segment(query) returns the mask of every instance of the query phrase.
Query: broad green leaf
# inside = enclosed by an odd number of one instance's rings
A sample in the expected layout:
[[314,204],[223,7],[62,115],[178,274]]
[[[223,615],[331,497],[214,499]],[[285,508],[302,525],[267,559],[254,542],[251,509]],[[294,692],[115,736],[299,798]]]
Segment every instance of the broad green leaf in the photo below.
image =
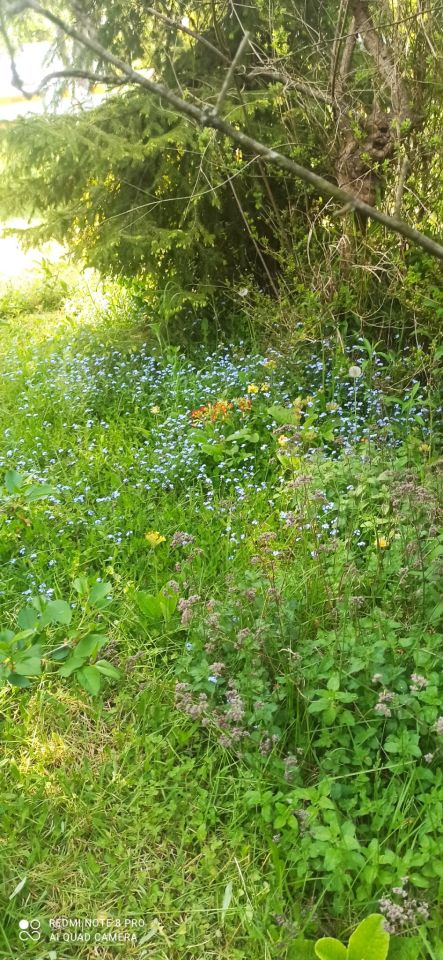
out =
[[120,671],[106,660],[100,660],[95,663],[95,667],[105,676],[114,679],[120,679]]
[[347,951],[345,946],[341,942],[334,938],[327,937],[317,941],[315,945],[315,952],[319,960],[346,960],[347,956]]
[[52,650],[49,654],[50,658],[56,661],[61,661],[65,660],[72,651],[72,648],[68,644],[64,644]]
[[420,955],[420,948],[421,944],[418,938],[415,937],[406,939],[397,937],[391,937],[389,945],[388,960],[416,960]]
[[8,629],[0,631],[0,644],[9,647],[11,642],[14,638],[14,632]]
[[34,596],[36,597],[32,597],[31,602],[32,606],[37,610],[37,612],[42,614],[46,606],[46,602],[43,597],[39,596]]
[[60,676],[65,677],[71,676],[74,671],[78,670],[84,666],[86,658],[78,658],[73,655],[61,666],[57,672]]
[[12,495],[19,492],[23,486],[24,480],[22,476],[18,472],[13,469],[6,471],[4,482],[8,493]]
[[292,409],[277,405],[273,405],[268,410],[269,413],[276,422],[281,425],[291,424],[294,425],[299,425],[299,415]]
[[97,654],[97,653],[106,642],[106,637],[100,634],[90,634],[79,641],[75,648],[75,656],[79,658],[88,658]]
[[26,500],[30,503],[46,498],[52,495],[54,491],[49,485],[45,484],[32,484],[25,492]]
[[224,445],[220,443],[216,444],[211,444],[205,441],[200,443],[201,448],[203,452],[212,457],[216,462],[220,462],[222,460],[226,457],[226,450]]
[[41,675],[41,662],[40,658],[34,657],[30,657],[22,660],[16,661],[15,666],[15,672],[21,676],[37,676]]
[[61,599],[57,599],[49,602],[45,608],[42,616],[41,625],[44,626],[51,624],[57,624],[69,625],[72,618],[72,610],[67,602]]
[[41,647],[40,643],[36,643],[22,650],[18,650],[14,655],[14,660],[16,659],[21,661],[22,660],[33,657],[37,658],[41,658]]
[[287,960],[316,960],[315,946],[313,941],[303,940],[297,939],[288,947]]
[[348,946],[347,960],[386,960],[388,954],[390,937],[384,928],[384,917],[380,914],[372,914],[361,922],[350,938]]
[[225,438],[227,442],[231,443],[231,442],[239,440],[245,440],[255,444],[255,443],[259,442],[260,437],[257,432],[252,432],[247,429],[243,429],[235,432],[229,435]]
[[112,589],[112,586],[110,582],[99,582],[94,584],[89,593],[89,602],[94,606],[100,606],[105,601],[107,601]]
[[171,594],[169,595],[159,595],[160,603],[161,610],[165,619],[165,620],[169,620],[175,611],[178,601],[178,596],[175,594]]
[[136,593],[135,598],[136,603],[142,613],[147,617],[154,620],[159,620],[163,619],[162,600],[165,599],[161,596],[155,596],[145,591],[140,591]]
[[31,687],[31,682],[26,676],[20,675],[15,672],[11,672],[8,676],[8,682],[12,685],[21,688],[27,688]]
[[328,709],[330,705],[329,701],[326,699],[319,699],[312,702],[311,703],[308,708],[308,712],[312,714],[317,713],[324,711]]
[[36,610],[32,606],[27,606],[20,611],[17,618],[17,622],[19,627],[24,630],[31,629],[35,629],[39,621],[38,615]]
[[432,624],[438,623],[443,615],[443,601],[439,601],[432,611],[427,621]]
[[14,643],[21,647],[23,646],[23,641],[35,636],[35,629],[26,629],[20,631],[14,635]]
[[277,458],[284,468],[289,470],[290,469],[296,472],[300,471],[303,466],[303,461],[301,457],[288,455],[287,453],[277,453]]
[[86,666],[77,671],[77,678],[82,687],[93,696],[97,695],[99,693],[101,685],[101,677],[100,672],[95,666]]
[[83,576],[75,578],[72,584],[73,587],[78,594],[82,596],[87,596],[89,592],[89,585],[87,577]]

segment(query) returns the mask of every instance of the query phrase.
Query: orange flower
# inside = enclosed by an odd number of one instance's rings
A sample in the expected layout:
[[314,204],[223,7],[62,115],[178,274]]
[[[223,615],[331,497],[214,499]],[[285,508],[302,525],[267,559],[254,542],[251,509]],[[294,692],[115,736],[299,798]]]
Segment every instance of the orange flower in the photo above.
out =
[[208,409],[207,406],[201,406],[201,407],[194,409],[191,413],[191,417],[196,420],[203,419],[205,418]]
[[191,412],[191,416],[193,420],[200,420],[209,419],[213,422],[219,419],[223,419],[228,415],[229,411],[233,407],[232,403],[225,401],[218,401],[214,404],[210,404],[199,407]]
[[226,401],[218,401],[211,407],[210,412],[211,420],[214,421],[219,418],[224,419],[228,414],[233,405]]
[[252,410],[252,401],[248,398],[242,397],[238,397],[235,401],[238,407],[242,412],[246,412]]

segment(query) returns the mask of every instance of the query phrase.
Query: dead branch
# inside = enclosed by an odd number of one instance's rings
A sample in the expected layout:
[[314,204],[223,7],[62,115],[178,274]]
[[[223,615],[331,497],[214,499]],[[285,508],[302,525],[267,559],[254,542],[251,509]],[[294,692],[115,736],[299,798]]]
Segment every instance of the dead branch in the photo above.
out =
[[410,169],[410,163],[409,159],[406,155],[402,161],[395,196],[394,213],[394,217],[400,218],[403,196],[407,179]]
[[353,11],[355,19],[356,27],[362,39],[363,43],[374,62],[382,79],[389,89],[394,113],[399,123],[403,120],[408,119],[410,115],[409,96],[406,86],[397,69],[396,63],[391,51],[375,28],[369,11],[368,0],[353,0]]
[[250,80],[260,76],[272,82],[284,84],[285,89],[294,89],[307,96],[320,101],[329,105],[333,103],[333,97],[319,87],[294,79],[288,74],[283,71],[276,70],[271,67],[264,66],[262,67],[255,67],[246,74],[246,79]]
[[227,73],[217,98],[214,110],[216,114],[220,113],[224,101],[234,74],[237,67],[240,63],[244,52],[249,42],[250,35],[247,31],[243,36],[236,53]]
[[329,86],[332,98],[335,99],[335,88],[336,76],[338,67],[340,47],[341,43],[340,36],[342,34],[347,17],[350,0],[341,0],[337,21],[337,28],[332,47],[331,56],[330,81]]
[[150,6],[143,8],[153,16],[171,27],[188,35],[205,46],[213,53],[227,64],[229,65],[230,61],[228,57],[203,36],[192,29],[159,12]]

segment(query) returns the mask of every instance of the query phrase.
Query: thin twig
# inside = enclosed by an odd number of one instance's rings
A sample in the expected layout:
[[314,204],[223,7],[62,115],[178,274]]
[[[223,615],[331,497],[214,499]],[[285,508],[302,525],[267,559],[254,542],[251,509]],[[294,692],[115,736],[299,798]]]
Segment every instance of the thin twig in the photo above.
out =
[[203,36],[185,25],[159,12],[153,7],[149,6],[144,8],[150,14],[173,28],[182,32],[190,36],[205,46],[213,53],[223,60],[226,64],[230,64],[229,58]]
[[333,98],[325,91],[311,84],[291,78],[289,74],[265,66],[263,67],[255,67],[247,73],[245,79],[250,80],[260,77],[274,82],[283,84],[286,89],[294,89],[308,96],[328,104],[332,104]]
[[214,111],[216,115],[220,114],[222,106],[226,96],[235,71],[241,60],[246,47],[248,45],[250,36],[249,32],[246,32],[243,37],[240,43],[236,53],[227,73],[217,99]]
[[91,81],[94,85],[100,83],[109,86],[120,86],[127,83],[127,79],[116,76],[96,74],[87,70],[74,69],[66,69],[52,72],[45,76],[39,84],[35,91],[26,95],[33,97],[38,95],[52,80],[61,79],[83,79]]
[[394,217],[400,218],[402,202],[406,183],[410,168],[410,162],[408,157],[404,156],[401,164],[399,178],[396,190],[394,210]]
[[23,83],[18,72],[15,60],[15,52],[6,29],[5,21],[3,12],[0,10],[0,32],[3,37],[10,62],[12,85],[18,89],[27,99],[28,97],[24,89]]

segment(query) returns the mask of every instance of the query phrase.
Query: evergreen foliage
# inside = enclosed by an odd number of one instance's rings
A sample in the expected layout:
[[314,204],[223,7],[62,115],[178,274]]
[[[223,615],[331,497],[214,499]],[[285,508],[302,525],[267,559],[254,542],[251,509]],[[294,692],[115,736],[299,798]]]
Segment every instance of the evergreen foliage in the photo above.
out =
[[[374,225],[352,223],[352,216],[337,216],[327,198],[315,196],[307,185],[243,152],[213,129],[202,130],[147,93],[115,81],[97,109],[17,120],[1,130],[3,174],[0,189],[0,208],[6,216],[23,210],[38,220],[24,235],[25,244],[52,237],[65,241],[79,258],[109,274],[135,278],[146,302],[168,298],[168,313],[176,312],[184,303],[203,304],[227,286],[251,280],[273,297],[281,297],[304,318],[305,298],[314,293],[318,315],[328,322],[333,311],[340,324],[376,328],[402,325],[433,337],[439,324],[440,302],[425,305],[424,284],[438,287],[438,269],[423,255]],[[103,47],[140,71],[154,71],[154,77],[196,104],[214,105],[245,30],[250,32],[250,43],[223,102],[223,115],[232,123],[331,180],[348,183],[353,191],[392,212],[401,204],[401,216],[426,232],[436,232],[442,214],[441,155],[437,148],[442,108],[438,64],[443,41],[442,13],[401,1],[393,9],[372,3],[306,3],[278,0],[271,6],[259,0],[247,5],[217,1],[190,6],[176,0],[154,16],[151,8],[130,0],[96,3],[66,3],[55,10],[83,29],[86,15]],[[100,77],[110,70],[95,55],[57,30],[53,47],[68,65]],[[363,30],[355,41],[351,12],[361,9],[371,18],[373,33],[385,59],[383,68]],[[54,87],[58,97],[70,82],[63,79]],[[346,44],[351,37],[353,48],[346,68]],[[415,298],[410,289],[418,283],[419,293]]]

